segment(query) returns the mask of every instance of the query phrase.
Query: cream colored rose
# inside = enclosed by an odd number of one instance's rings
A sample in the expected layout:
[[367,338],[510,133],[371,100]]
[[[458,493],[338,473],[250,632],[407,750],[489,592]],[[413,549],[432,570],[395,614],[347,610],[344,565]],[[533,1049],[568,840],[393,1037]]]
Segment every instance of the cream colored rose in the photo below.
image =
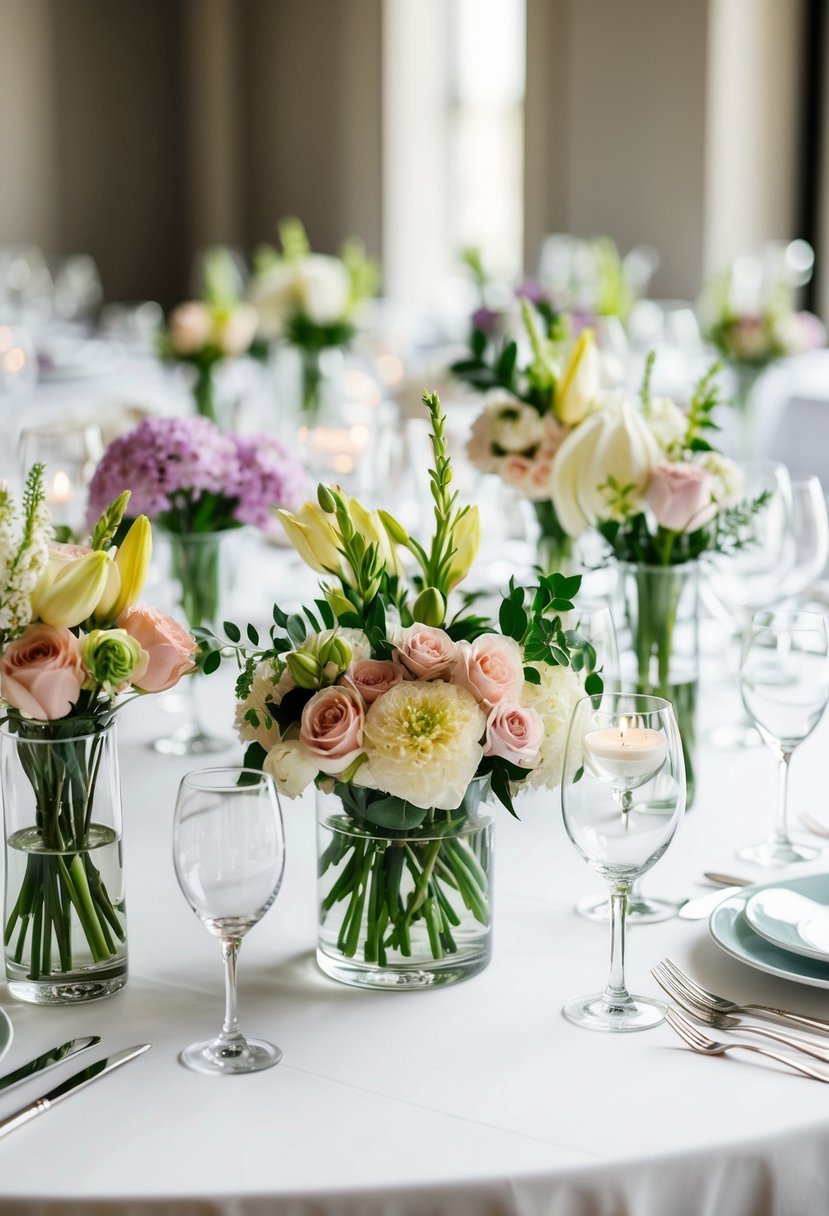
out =
[[621,391],[600,394],[599,408],[569,434],[562,444],[555,458],[551,486],[551,495],[560,522],[570,536],[577,537],[598,521],[611,517],[609,479],[613,480],[619,488],[631,486],[634,504],[641,500],[654,466],[661,458],[660,450],[637,403]]
[[295,739],[281,741],[271,748],[263,764],[263,770],[271,775],[276,782],[279,792],[292,799],[299,797],[314,780],[319,770],[317,762],[306,753],[300,741]]
[[490,408],[490,429],[493,444],[503,453],[524,453],[532,451],[542,442],[544,435],[542,420],[536,409],[516,399],[500,402]]
[[297,262],[295,269],[294,291],[300,309],[310,321],[317,325],[328,325],[341,321],[347,315],[350,298],[351,286],[347,270],[339,259],[322,254],[311,254]]

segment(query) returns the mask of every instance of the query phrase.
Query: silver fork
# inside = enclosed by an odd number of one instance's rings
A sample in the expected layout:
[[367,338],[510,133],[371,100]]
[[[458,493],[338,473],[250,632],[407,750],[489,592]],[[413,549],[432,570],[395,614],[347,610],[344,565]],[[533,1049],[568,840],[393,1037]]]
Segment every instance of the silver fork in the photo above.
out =
[[749,1043],[735,1042],[724,1043],[710,1038],[675,1010],[669,1009],[666,1014],[666,1021],[693,1051],[707,1055],[721,1055],[732,1050],[740,1050],[755,1053],[777,1061],[810,1078],[825,1082],[829,1081],[829,1076],[798,1062],[791,1056],[776,1052],[768,1048]]
[[808,812],[804,811],[799,814],[800,822],[813,834],[825,838],[829,838],[829,825],[826,825]]
[[670,974],[661,964],[657,964],[650,972],[666,993],[690,1015],[707,1025],[722,1029],[740,1028],[744,1032],[770,1039],[801,1052],[823,1063],[829,1063],[829,1051],[802,1039],[763,1027],[754,1026],[745,1022],[741,1017],[729,1014],[712,1012],[691,1001],[673,980]]
[[794,1013],[774,1007],[753,1003],[741,1005],[718,995],[704,988],[688,976],[675,964],[670,959],[664,958],[662,964],[686,995],[690,1002],[711,1013],[732,1014],[751,1014],[779,1021],[802,1028],[829,1034],[829,1022]]

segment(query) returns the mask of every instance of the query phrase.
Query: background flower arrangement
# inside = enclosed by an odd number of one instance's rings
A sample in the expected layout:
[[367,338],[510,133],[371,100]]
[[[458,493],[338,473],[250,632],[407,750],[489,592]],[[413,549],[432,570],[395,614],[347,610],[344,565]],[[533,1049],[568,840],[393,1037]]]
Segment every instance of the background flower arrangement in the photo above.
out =
[[[439,400],[433,395],[423,397],[431,417],[434,466],[430,474],[436,528],[428,546],[421,545],[388,512],[371,513],[333,487],[319,486],[318,501],[284,520],[300,554],[328,578],[314,607],[292,615],[275,606],[273,626],[265,646],[251,625],[244,644],[238,627],[226,621],[222,640],[204,634],[215,646],[233,645],[243,666],[237,685],[237,724],[247,745],[246,764],[272,772],[282,792],[294,798],[312,783],[336,795],[350,832],[335,837],[320,859],[323,874],[332,866],[336,877],[323,911],[348,900],[337,944],[345,954],[381,964],[410,953],[412,928],[425,927],[433,960],[456,951],[457,899],[480,923],[489,924],[486,872],[457,833],[489,790],[512,812],[514,795],[528,784],[550,788],[560,781],[565,735],[573,704],[587,688],[601,687],[599,676],[588,673],[596,656],[562,625],[561,614],[570,610],[581,579],[549,574],[532,591],[510,585],[496,623],[478,614],[457,589],[473,561],[478,541],[478,509],[460,505],[450,489],[451,473]],[[396,549],[405,550],[419,571],[410,581],[403,577]],[[401,896],[404,868],[410,879],[409,895]],[[210,670],[221,662],[218,648],[208,659]],[[408,837],[421,830],[421,844]],[[391,846],[406,837],[406,849]]]
[[[155,610],[137,603],[150,561],[151,533],[148,518],[139,514],[117,547],[113,544],[129,500],[129,491],[119,494],[96,522],[89,547],[53,543],[43,487],[43,466],[35,465],[29,474],[20,508],[5,489],[0,492],[0,686],[5,739],[17,744],[11,753],[4,752],[4,797],[8,803],[17,765],[24,771],[35,812],[17,847],[12,840],[6,857],[22,854],[26,866],[17,892],[7,889],[6,947],[15,969],[24,969],[30,980],[78,971],[88,964],[107,963],[121,955],[125,934],[122,893],[109,893],[96,856],[101,830],[95,821],[96,790],[107,733],[116,711],[129,701],[122,693],[139,694],[167,689],[192,668],[196,643],[176,622]],[[6,805],[7,833],[11,807]]]

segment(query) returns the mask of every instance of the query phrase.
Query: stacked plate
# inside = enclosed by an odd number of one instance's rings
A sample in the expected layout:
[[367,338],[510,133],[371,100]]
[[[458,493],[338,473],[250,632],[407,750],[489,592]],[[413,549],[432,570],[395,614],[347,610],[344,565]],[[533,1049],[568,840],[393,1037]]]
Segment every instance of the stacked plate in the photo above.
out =
[[815,874],[745,888],[721,903],[712,914],[709,925],[713,940],[730,955],[764,972],[813,986],[829,989],[829,874]]

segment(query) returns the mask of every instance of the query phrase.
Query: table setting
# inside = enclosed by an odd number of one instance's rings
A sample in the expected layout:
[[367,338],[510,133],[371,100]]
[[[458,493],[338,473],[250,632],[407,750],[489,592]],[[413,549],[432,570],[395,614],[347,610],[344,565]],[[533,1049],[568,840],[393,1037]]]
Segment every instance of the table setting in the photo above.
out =
[[[618,382],[602,330],[522,295],[508,331],[473,343],[455,374],[486,394],[462,421],[424,384],[420,441],[407,455],[411,502],[399,492],[396,415],[383,412],[380,382],[348,349],[376,280],[358,248],[321,265],[298,222],[287,222],[247,288],[219,254],[204,261],[203,297],[171,312],[155,358],[188,364],[188,392],[107,438],[84,423],[27,429],[19,450],[18,492],[0,490],[0,775],[5,823],[5,991],[0,1026],[0,1136],[14,1157],[0,1190],[0,1212],[430,1213],[618,1211],[692,1213],[702,1201],[738,1212],[793,1210],[829,1195],[824,1090],[829,1074],[829,880],[829,812],[820,796],[829,694],[829,633],[813,588],[829,555],[829,529],[821,487],[773,462],[734,461],[718,448],[719,367],[708,367],[679,403],[657,393],[659,354],[647,356],[639,384]],[[278,423],[253,432],[222,406],[221,376],[255,347],[267,380],[287,325],[289,344],[343,357],[324,394],[284,388],[293,401]],[[487,497],[505,491],[534,523],[530,543],[497,550],[486,529]]]

